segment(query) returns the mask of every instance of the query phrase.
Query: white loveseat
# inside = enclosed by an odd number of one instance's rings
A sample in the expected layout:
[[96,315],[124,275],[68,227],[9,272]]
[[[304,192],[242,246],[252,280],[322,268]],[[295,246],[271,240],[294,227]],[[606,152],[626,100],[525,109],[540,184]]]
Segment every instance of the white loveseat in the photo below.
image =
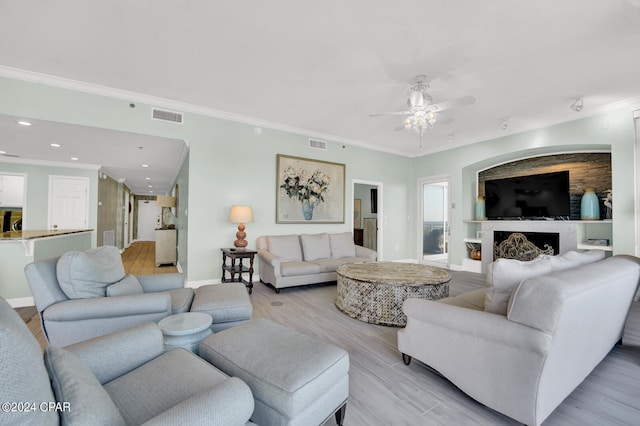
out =
[[357,262],[375,261],[377,257],[377,252],[354,244],[353,235],[349,232],[330,234],[326,233],[312,234],[260,236],[257,241],[260,281],[272,285],[278,294],[281,288],[333,281],[337,280],[336,269],[343,264]]
[[[436,370],[475,400],[526,425],[539,425],[578,386],[621,339],[627,316],[637,290],[640,277],[640,259],[629,256],[617,256],[594,262],[584,256],[547,256],[528,262],[499,259],[488,274],[488,281],[497,280],[498,291],[493,287],[435,301],[407,299],[402,307],[408,318],[406,328],[398,331],[398,347],[406,364],[414,357]],[[514,290],[508,290],[510,282]]]

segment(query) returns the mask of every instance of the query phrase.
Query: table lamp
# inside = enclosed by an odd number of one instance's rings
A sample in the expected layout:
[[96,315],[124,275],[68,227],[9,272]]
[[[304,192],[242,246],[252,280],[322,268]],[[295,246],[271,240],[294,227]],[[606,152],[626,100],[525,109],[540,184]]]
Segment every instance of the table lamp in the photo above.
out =
[[156,204],[162,208],[162,229],[167,229],[171,227],[172,215],[170,208],[176,208],[176,197],[170,196],[164,196],[158,195],[156,199]]
[[234,241],[234,245],[237,250],[244,250],[248,243],[245,239],[246,238],[245,227],[244,223],[253,222],[253,215],[251,206],[232,206],[230,213],[230,222],[234,223],[238,223],[238,231],[236,234],[236,240]]

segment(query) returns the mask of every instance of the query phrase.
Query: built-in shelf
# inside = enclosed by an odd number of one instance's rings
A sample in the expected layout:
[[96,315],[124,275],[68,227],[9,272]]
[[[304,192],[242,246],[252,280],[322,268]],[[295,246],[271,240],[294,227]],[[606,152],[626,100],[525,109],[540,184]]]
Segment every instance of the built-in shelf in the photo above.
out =
[[580,250],[596,250],[609,251],[613,251],[613,247],[612,246],[594,245],[579,243],[576,247]]
[[464,258],[462,261],[462,269],[466,271],[478,273],[482,273],[482,261],[480,260],[476,260],[468,258]]
[[463,242],[468,243],[476,243],[481,244],[482,242],[482,240],[478,238],[463,238]]

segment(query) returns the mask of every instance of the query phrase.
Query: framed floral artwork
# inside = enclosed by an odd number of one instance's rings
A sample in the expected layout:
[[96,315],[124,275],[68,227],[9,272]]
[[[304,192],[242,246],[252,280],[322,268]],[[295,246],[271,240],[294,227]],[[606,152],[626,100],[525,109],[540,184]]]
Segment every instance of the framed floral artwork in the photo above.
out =
[[344,223],[345,189],[345,165],[336,163],[277,154],[277,170],[276,223]]

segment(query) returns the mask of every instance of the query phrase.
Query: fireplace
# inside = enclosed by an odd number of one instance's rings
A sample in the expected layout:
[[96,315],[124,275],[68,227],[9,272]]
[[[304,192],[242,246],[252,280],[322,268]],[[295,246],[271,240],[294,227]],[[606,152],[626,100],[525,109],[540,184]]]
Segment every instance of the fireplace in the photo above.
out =
[[493,259],[502,258],[514,259],[524,261],[532,260],[541,254],[554,255],[559,254],[560,242],[560,234],[549,232],[522,232],[500,231],[494,231],[493,255]]
[[[553,250],[554,255],[562,254],[572,250],[576,250],[578,238],[576,221],[526,221],[484,221],[481,223],[482,263],[481,268],[482,272],[486,272],[488,266],[494,259],[494,233],[498,234],[495,238],[502,239],[507,239],[511,233],[521,233],[530,241],[529,237],[533,234],[554,234],[553,241],[545,239],[541,243],[534,240],[535,247],[545,250],[545,244],[548,244]],[[504,238],[499,236],[504,234]]]

